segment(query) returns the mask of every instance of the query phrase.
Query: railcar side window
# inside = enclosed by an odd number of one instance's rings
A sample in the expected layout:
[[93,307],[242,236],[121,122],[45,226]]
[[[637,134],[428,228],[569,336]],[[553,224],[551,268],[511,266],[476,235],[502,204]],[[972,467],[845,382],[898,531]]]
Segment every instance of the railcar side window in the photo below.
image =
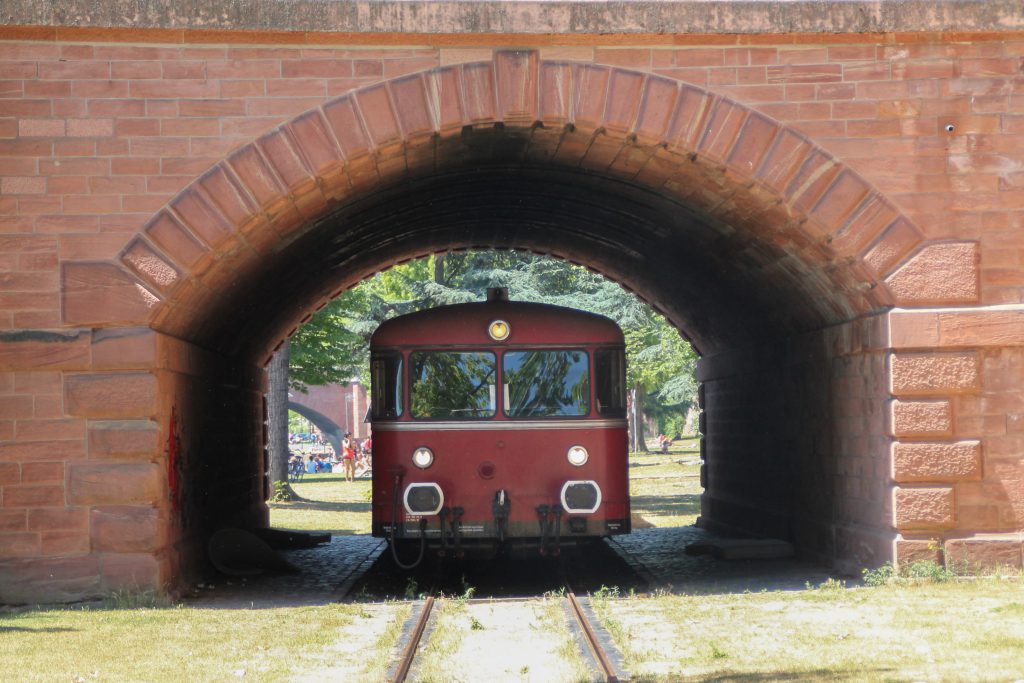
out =
[[410,358],[410,412],[413,418],[442,419],[464,419],[494,417],[496,409],[495,385],[496,381],[496,358],[492,352],[457,352],[425,351],[411,353]]
[[585,416],[589,412],[590,392],[588,357],[584,351],[549,350],[545,351],[507,351],[503,357],[505,414],[511,417]]
[[402,413],[402,357],[398,355],[374,356],[371,363],[372,401],[372,414],[375,419],[386,419],[399,417]]
[[596,398],[598,413],[602,415],[618,417],[624,417],[626,409],[625,402],[626,393],[625,388],[625,373],[626,375],[624,352],[619,349],[598,349],[595,354],[595,370]]

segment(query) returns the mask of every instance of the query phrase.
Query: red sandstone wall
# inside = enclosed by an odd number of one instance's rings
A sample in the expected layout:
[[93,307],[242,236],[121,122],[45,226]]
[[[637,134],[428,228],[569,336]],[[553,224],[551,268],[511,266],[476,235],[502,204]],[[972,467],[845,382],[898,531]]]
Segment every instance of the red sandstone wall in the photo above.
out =
[[[189,350],[167,345],[140,343],[101,330],[63,329],[60,267],[70,261],[114,259],[129,240],[172,196],[231,150],[311,107],[359,86],[440,65],[491,58],[492,47],[353,48],[324,45],[169,45],[0,41],[0,331],[0,475],[0,586],[39,585],[36,560],[42,558],[63,590],[84,595],[133,580],[161,582],[184,532],[166,529],[167,425],[163,402],[190,384],[189,396],[210,392],[211,403],[192,405],[181,424],[225,429],[210,447],[214,454],[251,459],[255,444],[230,445],[234,434],[256,435],[261,418],[251,383],[239,405],[227,408],[239,390],[218,387],[216,375],[187,379]],[[692,82],[735,99],[806,134],[881,190],[929,239],[939,241],[895,273],[888,284],[904,305],[948,307],[1021,303],[1024,283],[1024,122],[1023,39],[989,36],[891,41],[757,36],[701,45],[603,48],[540,45],[540,57],[625,66]],[[830,472],[813,464],[829,438],[839,446],[832,469],[844,496],[835,523],[849,529],[877,523],[902,532],[901,555],[927,554],[931,538],[945,539],[946,554],[1020,565],[1024,509],[1020,375],[1024,337],[1018,311],[894,313],[885,352],[827,354],[832,428],[781,436],[799,456],[806,480]],[[260,516],[262,464],[249,463],[227,497],[232,507],[214,515]],[[765,440],[756,420],[728,414],[726,396],[710,390],[721,420],[739,419],[751,433],[729,446],[750,449]],[[157,247],[185,257],[196,247],[172,233],[153,230],[149,235]],[[901,256],[898,236],[867,255],[867,265],[894,264]],[[763,416],[765,425],[788,421],[803,399],[779,404]],[[887,410],[893,450],[886,455],[878,405],[891,394]],[[115,307],[98,313],[111,327],[123,322]],[[841,239],[867,249],[867,235],[842,234]],[[783,394],[794,398],[805,385],[796,380]],[[890,502],[873,507],[892,481]],[[96,303],[80,296],[73,305],[86,310]],[[807,403],[815,426],[825,413]],[[809,525],[808,537],[826,539],[826,533]],[[765,387],[761,379],[732,393]],[[258,371],[240,370],[255,383]],[[130,495],[109,497],[113,487]]]
[[[54,266],[57,260],[110,258],[170,197],[231,150],[305,110],[356,87],[442,64],[491,58],[491,49],[343,49],[326,46],[175,46],[0,42],[2,108],[0,116],[0,227],[7,234],[0,253],[9,272],[0,322],[7,329],[59,327]],[[983,249],[981,295],[985,303],[1019,302],[1021,281],[1015,279],[1024,175],[1013,163],[1021,154],[1024,119],[1019,81],[1024,41],[922,42],[888,45],[767,43],[751,45],[645,49],[541,48],[541,57],[620,65],[678,78],[732,97],[808,135],[881,188],[931,239],[979,239]],[[951,136],[942,129],[947,122],[956,126]]]

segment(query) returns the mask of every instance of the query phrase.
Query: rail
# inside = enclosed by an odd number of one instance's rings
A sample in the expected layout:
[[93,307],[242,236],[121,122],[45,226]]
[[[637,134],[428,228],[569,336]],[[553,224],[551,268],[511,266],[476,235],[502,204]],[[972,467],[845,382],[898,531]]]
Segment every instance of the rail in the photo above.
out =
[[[595,661],[601,669],[601,675],[607,683],[619,683],[620,678],[582,604],[572,591],[567,591],[564,598],[577,625],[584,637],[584,641]],[[391,681],[393,683],[403,683],[407,679],[420,646],[420,642],[426,630],[435,601],[434,597],[428,597],[424,603],[413,627],[409,632],[408,640],[405,644],[397,667]],[[514,599],[508,602],[516,602],[521,601]],[[505,602],[504,599],[493,602]]]

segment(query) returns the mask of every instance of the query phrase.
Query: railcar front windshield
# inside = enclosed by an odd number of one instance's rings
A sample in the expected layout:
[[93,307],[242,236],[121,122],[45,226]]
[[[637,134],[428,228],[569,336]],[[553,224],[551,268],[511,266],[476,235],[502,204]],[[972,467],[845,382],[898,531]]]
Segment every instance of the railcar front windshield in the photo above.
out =
[[581,350],[539,350],[535,351],[509,351],[503,354],[504,411],[508,417],[532,417],[583,416],[588,414],[590,401],[590,382],[587,353]]
[[410,413],[413,418],[428,419],[475,419],[494,417],[496,410],[496,359],[494,354],[489,352],[416,351],[410,354]]

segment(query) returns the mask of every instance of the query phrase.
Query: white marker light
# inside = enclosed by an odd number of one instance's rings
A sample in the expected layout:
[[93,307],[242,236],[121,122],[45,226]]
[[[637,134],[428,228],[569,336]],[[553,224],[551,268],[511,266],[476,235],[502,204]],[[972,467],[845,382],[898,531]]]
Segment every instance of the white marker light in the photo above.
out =
[[421,469],[425,469],[430,467],[434,460],[434,454],[428,447],[419,447],[413,452],[412,459],[414,465]]
[[567,453],[567,460],[573,465],[578,467],[583,465],[587,462],[589,455],[587,449],[580,445],[575,445],[570,448]]

